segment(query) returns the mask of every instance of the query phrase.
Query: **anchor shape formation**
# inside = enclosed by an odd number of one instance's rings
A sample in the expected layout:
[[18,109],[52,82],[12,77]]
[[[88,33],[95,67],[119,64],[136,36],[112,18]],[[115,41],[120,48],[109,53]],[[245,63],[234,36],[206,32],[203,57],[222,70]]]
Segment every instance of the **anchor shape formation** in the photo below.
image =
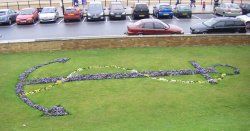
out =
[[169,76],[184,75],[192,75],[199,74],[203,76],[209,83],[213,84],[217,84],[217,80],[212,78],[208,73],[216,73],[215,68],[219,66],[223,66],[228,67],[234,70],[234,72],[230,74],[229,73],[226,75],[235,75],[240,73],[240,70],[237,68],[227,64],[218,64],[211,66],[213,67],[204,68],[196,62],[194,61],[190,61],[190,62],[193,66],[196,69],[190,70],[186,69],[180,70],[170,70],[150,71],[138,72],[116,73],[111,73],[95,74],[83,75],[73,76],[69,78],[65,79],[63,78],[67,78],[63,76],[58,77],[40,78],[31,80],[27,80],[28,76],[37,69],[50,64],[57,63],[65,63],[69,60],[71,59],[68,58],[60,58],[47,63],[38,65],[30,68],[23,73],[19,76],[19,81],[16,86],[16,93],[24,103],[25,103],[29,106],[43,112],[45,114],[43,115],[52,116],[61,116],[70,114],[62,107],[60,106],[55,106],[51,108],[46,108],[31,101],[25,94],[24,89],[23,87],[26,85],[39,84],[54,83],[58,81],[64,79],[64,83],[65,82],[79,81],[90,80],[116,79],[135,78],[140,78],[148,76],[149,77]]

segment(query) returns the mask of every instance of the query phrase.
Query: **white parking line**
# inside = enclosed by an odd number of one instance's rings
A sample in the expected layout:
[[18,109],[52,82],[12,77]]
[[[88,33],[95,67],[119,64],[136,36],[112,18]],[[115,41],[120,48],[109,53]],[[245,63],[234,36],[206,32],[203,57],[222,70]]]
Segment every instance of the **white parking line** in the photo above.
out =
[[60,24],[64,19],[62,19],[56,24]]
[[194,17],[200,20],[202,20],[202,19],[195,15],[191,15]]
[[172,17],[179,21],[179,20],[181,20],[176,17],[174,16]]
[[132,21],[131,17],[129,16],[128,15],[129,21]]
[[106,16],[105,18],[105,22],[108,22],[108,18]]
[[84,20],[83,18],[82,23],[84,23],[86,19],[86,17],[84,17]]
[[15,23],[10,26],[11,27],[12,27],[18,24]]
[[151,19],[155,19],[151,14],[150,17]]
[[35,24],[32,24],[35,26],[39,23],[39,19],[38,22],[37,20]]

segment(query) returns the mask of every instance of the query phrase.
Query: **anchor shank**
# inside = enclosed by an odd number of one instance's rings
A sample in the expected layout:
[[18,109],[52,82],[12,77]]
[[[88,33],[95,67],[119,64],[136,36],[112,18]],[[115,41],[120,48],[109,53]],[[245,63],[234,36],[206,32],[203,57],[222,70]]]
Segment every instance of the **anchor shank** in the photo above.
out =
[[[168,70],[164,71],[147,71],[141,72],[123,73],[107,73],[99,74],[83,75],[75,76],[67,78],[65,77],[59,77],[45,78],[41,78],[27,81],[26,84],[30,85],[33,84],[41,84],[50,83],[54,83],[59,80],[63,80],[65,82],[77,81],[92,80],[97,80],[112,79],[116,79],[133,78],[150,77],[168,76],[183,75],[188,75],[201,74],[201,71],[199,70]],[[210,72],[210,70],[204,69],[205,72]]]

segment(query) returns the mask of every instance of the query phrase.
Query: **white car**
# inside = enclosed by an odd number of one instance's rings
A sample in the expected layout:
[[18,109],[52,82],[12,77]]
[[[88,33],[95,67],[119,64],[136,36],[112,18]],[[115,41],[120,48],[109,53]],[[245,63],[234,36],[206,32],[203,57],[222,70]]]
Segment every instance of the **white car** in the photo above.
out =
[[56,22],[59,17],[59,14],[56,8],[54,7],[44,7],[39,15],[39,17],[40,23],[49,22]]
[[250,13],[247,13],[249,14],[237,16],[236,18],[241,20],[245,22],[246,26],[246,28],[250,28]]

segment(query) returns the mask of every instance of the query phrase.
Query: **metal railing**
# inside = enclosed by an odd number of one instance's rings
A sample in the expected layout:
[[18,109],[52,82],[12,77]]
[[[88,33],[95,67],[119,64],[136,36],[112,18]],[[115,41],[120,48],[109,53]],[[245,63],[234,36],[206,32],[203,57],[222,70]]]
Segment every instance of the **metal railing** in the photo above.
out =
[[[73,4],[72,0],[20,0],[18,1],[10,0],[7,2],[0,2],[0,9],[3,8],[14,8],[19,10],[26,7],[30,7],[41,8],[45,6],[56,6],[64,7],[65,4],[73,6]],[[144,2],[149,4],[147,5],[154,5],[158,3],[168,3],[172,5],[174,5],[175,4],[177,0],[86,0],[87,5],[90,1],[102,1],[105,7],[112,1],[122,1],[126,6],[130,6],[138,2]],[[213,4],[214,0],[200,0],[196,0],[196,4],[202,4],[203,1],[207,2],[205,3],[208,4]],[[250,3],[250,0],[234,0],[234,3]],[[190,0],[179,0],[180,3],[190,3]],[[231,2],[231,0],[220,0],[220,2]],[[82,5],[81,1],[80,3],[79,1],[79,5]],[[80,1],[82,0],[78,0]]]

